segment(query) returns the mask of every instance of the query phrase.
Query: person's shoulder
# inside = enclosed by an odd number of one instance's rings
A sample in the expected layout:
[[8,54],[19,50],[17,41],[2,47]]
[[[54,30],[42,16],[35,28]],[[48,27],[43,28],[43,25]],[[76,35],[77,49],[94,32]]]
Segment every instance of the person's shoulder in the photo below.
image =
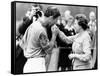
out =
[[85,31],[84,34],[84,39],[89,40],[91,40],[90,36],[88,31]]
[[87,31],[85,31],[85,36],[89,36],[89,32]]
[[44,32],[45,30],[45,29],[39,21],[35,21],[32,26],[33,29],[37,31]]
[[40,22],[39,21],[35,21],[31,24],[36,25],[34,24],[40,25]]
[[30,25],[34,28],[38,28],[38,29],[42,27],[42,25],[39,21],[35,21]]

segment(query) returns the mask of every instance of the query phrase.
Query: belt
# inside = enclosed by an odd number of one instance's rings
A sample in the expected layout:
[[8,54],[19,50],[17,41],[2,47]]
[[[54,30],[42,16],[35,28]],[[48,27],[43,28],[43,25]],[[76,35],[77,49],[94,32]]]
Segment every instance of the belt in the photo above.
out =
[[31,58],[45,58],[45,56],[31,56],[33,57],[28,57]]

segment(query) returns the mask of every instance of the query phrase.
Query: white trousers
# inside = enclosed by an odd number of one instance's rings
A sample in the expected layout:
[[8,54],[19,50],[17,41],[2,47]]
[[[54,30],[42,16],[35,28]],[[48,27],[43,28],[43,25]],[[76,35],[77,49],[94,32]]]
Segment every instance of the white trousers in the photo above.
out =
[[45,62],[45,58],[41,58],[43,57],[39,58],[32,58],[28,59],[24,67],[23,72],[25,73],[38,72],[46,72]]

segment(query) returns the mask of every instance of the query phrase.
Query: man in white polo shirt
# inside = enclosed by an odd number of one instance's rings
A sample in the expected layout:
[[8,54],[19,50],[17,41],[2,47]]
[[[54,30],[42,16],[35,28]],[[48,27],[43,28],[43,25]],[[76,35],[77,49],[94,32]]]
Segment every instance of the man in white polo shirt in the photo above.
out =
[[[24,56],[28,59],[24,67],[24,73],[35,72],[46,72],[45,59],[45,57],[48,51],[50,51],[55,47],[55,43],[57,32],[55,29],[56,29],[55,26],[54,26],[53,25],[57,22],[58,18],[60,15],[60,14],[59,10],[55,7],[48,7],[44,14],[44,15],[43,19],[40,19],[31,24],[27,29],[20,44],[21,48],[22,47],[24,51]],[[53,26],[52,28],[51,27],[52,33],[52,37],[50,41],[48,39],[46,30],[46,26],[52,26]]]

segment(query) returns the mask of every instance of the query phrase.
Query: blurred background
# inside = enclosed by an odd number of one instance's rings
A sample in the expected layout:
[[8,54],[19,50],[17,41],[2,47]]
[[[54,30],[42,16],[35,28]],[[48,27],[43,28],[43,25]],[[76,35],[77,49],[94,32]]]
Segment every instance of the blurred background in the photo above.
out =
[[[80,6],[70,5],[65,4],[67,5],[61,5],[47,4],[41,4],[43,8],[43,11],[45,11],[45,9],[49,6],[55,6],[60,10],[62,17],[64,14],[64,13],[66,10],[70,10],[73,17],[74,16],[77,14],[82,13],[86,15],[88,19],[89,17],[88,18],[90,11],[94,11],[96,14],[96,7]],[[32,4],[35,4],[33,3],[17,3],[16,6],[16,20],[18,21],[22,19],[25,15],[25,14],[27,11],[28,10],[31,8]]]
[[[62,17],[64,17],[64,14],[66,10],[70,10],[71,12],[71,14],[73,17],[77,14],[82,13],[80,14],[85,14],[89,20],[89,13],[92,11],[96,13],[96,7],[84,6],[71,5],[65,4],[67,5],[63,4],[65,5],[61,4],[62,5],[56,4],[57,5],[53,4],[49,4],[45,3],[47,4],[43,3],[45,4],[41,3],[40,5],[42,6],[43,12],[45,11],[48,6],[53,6],[57,7],[60,11]],[[16,34],[18,34],[18,29],[23,18],[28,10],[30,10],[31,6],[35,3],[28,3],[24,2],[26,3],[19,2],[17,3],[16,4]]]

